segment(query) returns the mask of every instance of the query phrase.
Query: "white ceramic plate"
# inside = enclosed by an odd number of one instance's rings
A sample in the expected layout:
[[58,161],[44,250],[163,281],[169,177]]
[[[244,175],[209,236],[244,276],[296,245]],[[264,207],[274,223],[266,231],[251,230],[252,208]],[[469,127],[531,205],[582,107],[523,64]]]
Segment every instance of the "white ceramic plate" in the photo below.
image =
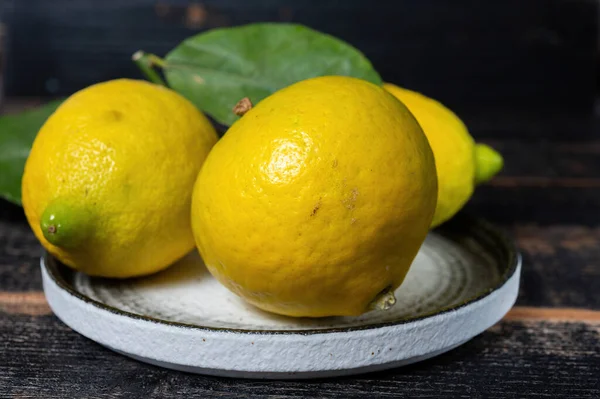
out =
[[192,253],[164,272],[148,277],[123,281],[93,278],[74,272],[47,254],[41,261],[45,295],[54,313],[66,324],[79,333],[113,350],[142,361],[169,368],[212,375],[258,378],[306,378],[345,375],[390,368],[419,361],[455,348],[499,321],[513,305],[519,291],[520,259],[511,242],[502,234],[485,222],[461,215],[428,236],[402,286],[396,292],[397,304],[389,311],[373,311],[358,317],[341,317],[317,319],[298,319],[272,315],[252,307],[228,291],[209,275],[197,253]]

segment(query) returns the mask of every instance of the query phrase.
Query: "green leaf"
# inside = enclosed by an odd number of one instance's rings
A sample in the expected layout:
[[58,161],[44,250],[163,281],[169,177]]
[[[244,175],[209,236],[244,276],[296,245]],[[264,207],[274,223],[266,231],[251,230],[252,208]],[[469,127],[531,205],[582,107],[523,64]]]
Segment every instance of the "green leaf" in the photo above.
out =
[[249,97],[255,104],[272,93],[295,82],[313,77],[327,75],[341,75],[361,78],[379,85],[382,80],[364,55],[352,46],[329,35],[318,32],[301,25],[276,23],[258,23],[239,27],[214,29],[186,39],[166,56],[162,66],[169,85],[222,124],[229,125],[239,118],[232,113],[233,106],[242,98]]
[[46,120],[56,109],[62,102],[62,100],[56,100],[40,107],[14,115],[9,115],[0,117],[0,196],[8,200],[17,204],[21,204],[21,181],[25,163],[30,151],[33,142],[39,130]]

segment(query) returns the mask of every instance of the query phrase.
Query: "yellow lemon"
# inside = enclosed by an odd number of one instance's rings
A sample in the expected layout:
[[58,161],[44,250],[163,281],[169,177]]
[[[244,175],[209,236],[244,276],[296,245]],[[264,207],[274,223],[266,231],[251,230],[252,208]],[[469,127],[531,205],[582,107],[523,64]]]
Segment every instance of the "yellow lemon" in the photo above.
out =
[[148,274],[164,268],[193,248],[194,244],[190,221],[190,204],[193,185],[201,166],[209,151],[217,140],[216,132],[206,117],[184,98],[169,89],[142,81],[120,79],[93,85],[72,95],[49,118],[38,133],[27,161],[22,182],[23,204],[28,221],[37,237],[47,250],[67,265],[91,275],[121,278]]
[[359,79],[329,76],[301,81],[277,92],[262,101],[233,125],[210,153],[198,177],[192,200],[192,223],[197,245],[210,272],[229,289],[258,307],[271,312],[292,316],[358,315],[367,310],[370,304],[385,308],[394,302],[391,292],[401,284],[426,235],[435,209],[437,182],[432,151],[419,125],[404,105],[380,87]]
[[438,198],[436,211],[432,224],[432,228],[451,218],[462,208],[472,195],[476,184],[489,180],[503,168],[503,160],[501,155],[487,145],[475,143],[464,124],[453,112],[437,101],[421,94],[386,82],[383,87],[405,104],[415,117],[421,126],[428,139],[434,154],[438,178]]

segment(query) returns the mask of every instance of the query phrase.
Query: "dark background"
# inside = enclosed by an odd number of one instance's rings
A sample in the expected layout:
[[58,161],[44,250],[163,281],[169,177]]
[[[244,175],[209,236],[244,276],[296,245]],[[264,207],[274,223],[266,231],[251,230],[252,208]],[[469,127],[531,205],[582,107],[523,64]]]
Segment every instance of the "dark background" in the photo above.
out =
[[[10,96],[48,96],[67,95],[92,83],[119,77],[141,77],[129,57],[139,48],[162,56],[184,38],[210,28],[262,21],[287,21],[301,23],[344,39],[364,52],[386,80],[414,89],[441,100],[470,122],[492,126],[525,113],[528,118],[563,118],[566,114],[586,117],[593,112],[596,91],[598,7],[596,0],[517,0],[495,1],[441,0],[318,0],[208,0],[201,2],[173,0],[0,0],[0,20],[8,25],[6,72],[6,93]],[[586,135],[586,130],[579,130],[579,135]]]
[[[466,210],[500,224],[532,222],[545,224],[560,223],[581,223],[592,226],[600,222],[599,144],[600,121],[596,111],[598,60],[598,2],[594,0],[512,0],[496,1],[472,0],[207,0],[200,2],[177,0],[0,0],[0,21],[7,26],[5,70],[6,112],[15,112],[35,98],[42,102],[51,97],[64,96],[96,82],[121,77],[142,78],[130,57],[139,48],[163,56],[185,38],[210,28],[262,21],[283,21],[301,23],[344,39],[364,52],[386,80],[420,91],[445,103],[463,119],[476,140],[495,146],[505,157],[505,168],[490,184],[479,187]],[[21,210],[0,200],[0,214],[21,214]]]

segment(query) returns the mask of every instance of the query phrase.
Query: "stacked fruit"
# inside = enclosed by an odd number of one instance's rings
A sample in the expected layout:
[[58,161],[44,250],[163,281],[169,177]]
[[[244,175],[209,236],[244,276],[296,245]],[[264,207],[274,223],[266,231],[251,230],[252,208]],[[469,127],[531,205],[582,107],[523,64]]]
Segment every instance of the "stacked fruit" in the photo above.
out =
[[[172,89],[166,88],[150,64],[140,64],[155,83],[123,79],[96,84],[70,96],[47,120],[35,138],[22,180],[22,200],[29,223],[44,247],[64,264],[91,275],[115,278],[142,276],[162,270],[194,248],[195,243],[210,272],[226,287],[256,306],[275,313],[292,316],[358,315],[372,308],[384,309],[394,304],[393,291],[400,286],[429,229],[451,218],[469,199],[476,184],[488,180],[502,168],[502,158],[488,146],[475,144],[461,120],[443,105],[420,94],[389,84],[382,84],[363,71],[371,65],[353,48],[337,69],[315,63],[295,69],[285,62],[278,69],[290,79],[274,83],[265,93],[260,69],[253,70],[223,98],[209,85],[214,75],[191,74],[197,85],[175,90],[189,71],[175,62],[187,48],[184,43],[182,50],[166,60],[174,67],[164,71]],[[259,27],[263,38],[283,37],[272,29],[285,29],[335,40],[304,28],[268,25],[235,28],[248,36]],[[221,139],[199,108],[223,123],[234,121]],[[250,96],[234,107],[239,119],[230,112],[235,103],[225,100],[230,96]],[[275,59],[268,45],[256,47],[266,59]],[[216,36],[225,45],[228,36],[221,29]],[[356,65],[355,69],[345,70],[347,63]]]

